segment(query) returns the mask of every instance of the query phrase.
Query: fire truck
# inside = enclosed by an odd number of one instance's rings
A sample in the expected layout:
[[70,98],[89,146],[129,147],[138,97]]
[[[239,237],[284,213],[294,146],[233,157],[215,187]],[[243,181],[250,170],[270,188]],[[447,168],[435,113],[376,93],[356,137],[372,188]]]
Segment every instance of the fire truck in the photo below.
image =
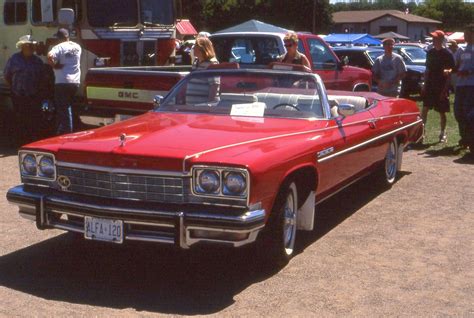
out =
[[[8,58],[17,51],[16,44],[20,36],[30,34],[37,43],[37,53],[46,63],[46,55],[50,48],[58,42],[54,35],[61,26],[69,29],[71,40],[81,45],[83,51],[81,59],[82,78],[85,78],[88,69],[92,67],[111,66],[135,66],[166,65],[173,64],[175,51],[177,0],[0,0],[0,70],[3,71]],[[0,74],[0,108],[10,105],[9,96],[9,88]],[[83,87],[79,95],[84,96]]]

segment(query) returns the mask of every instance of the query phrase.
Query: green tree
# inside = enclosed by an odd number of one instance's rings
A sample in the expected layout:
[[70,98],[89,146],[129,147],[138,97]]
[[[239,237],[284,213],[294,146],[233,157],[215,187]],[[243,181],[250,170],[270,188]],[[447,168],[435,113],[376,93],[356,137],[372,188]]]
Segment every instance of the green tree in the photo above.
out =
[[414,13],[415,14],[429,18],[442,21],[444,30],[452,31],[461,30],[464,25],[471,23],[474,19],[474,4],[466,3],[461,0],[427,0],[425,3],[417,7]]

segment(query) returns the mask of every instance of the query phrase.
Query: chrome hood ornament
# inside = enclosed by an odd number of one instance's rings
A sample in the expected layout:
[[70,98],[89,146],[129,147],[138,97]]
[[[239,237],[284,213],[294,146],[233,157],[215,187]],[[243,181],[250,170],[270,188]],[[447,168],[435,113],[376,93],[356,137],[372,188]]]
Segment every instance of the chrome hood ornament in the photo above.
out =
[[125,133],[122,133],[119,138],[120,142],[120,147],[123,147],[125,145],[126,137],[127,137]]

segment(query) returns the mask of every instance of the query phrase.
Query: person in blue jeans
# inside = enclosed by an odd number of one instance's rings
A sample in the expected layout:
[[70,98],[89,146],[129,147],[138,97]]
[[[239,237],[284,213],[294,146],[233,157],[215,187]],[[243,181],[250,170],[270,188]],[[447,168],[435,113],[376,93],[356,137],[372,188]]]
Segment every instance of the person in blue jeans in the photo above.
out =
[[55,78],[55,96],[54,100],[56,109],[57,133],[59,135],[73,132],[73,122],[72,105],[74,97],[80,85],[81,72],[80,68],[81,48],[78,44],[69,40],[69,33],[67,29],[61,28],[56,35],[60,43],[52,48],[48,54],[48,63],[54,68]]
[[464,38],[467,44],[465,48],[456,55],[457,59],[457,73],[456,89],[454,105],[454,114],[459,126],[461,138],[458,145],[463,148],[469,147],[471,156],[473,155],[474,149],[474,44],[474,24],[469,24],[464,31]]

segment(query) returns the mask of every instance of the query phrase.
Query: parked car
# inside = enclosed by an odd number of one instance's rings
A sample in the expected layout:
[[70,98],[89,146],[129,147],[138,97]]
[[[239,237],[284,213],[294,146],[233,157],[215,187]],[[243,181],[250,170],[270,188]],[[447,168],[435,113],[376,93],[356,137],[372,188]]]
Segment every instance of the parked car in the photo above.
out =
[[[210,38],[214,45],[219,62],[239,62],[241,67],[250,68],[263,68],[275,61],[286,52],[283,41],[285,34],[281,33],[261,32],[230,32],[212,34]],[[312,71],[320,76],[328,89],[355,91],[370,91],[372,82],[371,73],[365,70],[351,66],[346,66],[341,62],[327,43],[317,35],[309,33],[298,33],[298,50],[306,56],[312,66]],[[240,50],[252,55],[252,57],[247,57],[245,61],[240,61],[234,58],[234,53],[236,49]]]
[[[345,60],[350,65],[360,67],[371,70],[376,58],[384,54],[384,50],[380,48],[368,47],[337,47],[333,49],[341,60]],[[425,67],[411,64],[411,61],[405,56],[401,55],[405,62],[407,68],[407,72],[405,77],[402,81],[400,92],[400,97],[408,97],[414,94],[420,94],[422,88],[424,84],[424,77]],[[372,87],[376,92],[376,83],[373,83]]]
[[[313,230],[315,205],[370,173],[375,173],[383,184],[390,185],[396,181],[405,147],[422,136],[422,124],[416,104],[410,100],[386,98],[370,92],[326,92],[321,78],[315,74],[291,70],[215,69],[193,72],[176,85],[164,99],[157,97],[157,106],[155,110],[122,122],[100,128],[47,139],[24,146],[19,151],[20,173],[22,184],[10,189],[7,194],[8,201],[19,206],[20,215],[36,222],[36,226],[42,230],[54,228],[78,233],[87,239],[119,243],[129,240],[162,243],[186,249],[202,243],[219,244],[237,247],[257,242],[265,255],[276,261],[287,261],[293,254],[298,230]],[[207,88],[217,85],[219,90]]]
[[417,45],[399,43],[394,46],[394,51],[400,55],[401,55],[406,59],[405,64],[416,65],[425,66],[426,62],[426,56],[427,52],[424,48]]

